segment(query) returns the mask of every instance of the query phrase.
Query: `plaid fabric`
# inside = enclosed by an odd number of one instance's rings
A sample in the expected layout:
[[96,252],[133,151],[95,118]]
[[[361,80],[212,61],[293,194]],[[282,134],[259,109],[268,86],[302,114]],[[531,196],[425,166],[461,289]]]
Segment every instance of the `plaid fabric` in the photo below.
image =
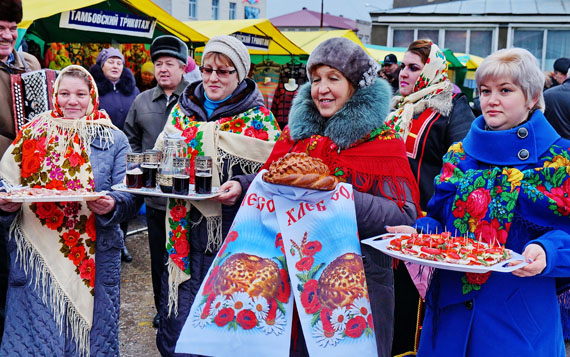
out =
[[293,99],[296,95],[299,90],[291,91],[285,90],[284,83],[280,83],[276,91],[271,109],[279,124],[282,129],[287,124],[289,112],[291,108]]

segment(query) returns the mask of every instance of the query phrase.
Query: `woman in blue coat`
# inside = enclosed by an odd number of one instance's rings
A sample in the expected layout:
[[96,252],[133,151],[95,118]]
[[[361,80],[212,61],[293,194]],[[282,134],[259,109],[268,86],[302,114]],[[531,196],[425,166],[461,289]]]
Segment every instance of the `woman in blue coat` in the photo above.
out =
[[[119,356],[118,332],[120,275],[120,261],[123,239],[118,223],[136,213],[137,207],[133,195],[116,192],[108,192],[96,200],[68,202],[34,202],[16,203],[0,198],[0,218],[7,224],[13,223],[8,245],[11,265],[6,310],[6,323],[0,351],[0,355],[27,355],[60,356],[92,355]],[[98,102],[97,90],[92,78],[86,70],[78,66],[69,66],[62,71],[54,86],[54,110],[42,114],[26,125],[0,161],[0,176],[7,186],[20,184],[31,187],[87,192],[110,191],[112,185],[122,182],[126,169],[126,155],[130,150],[126,136],[113,125],[106,114],[97,110]]]
[[[425,356],[565,356],[560,313],[556,292],[565,286],[562,277],[570,277],[570,141],[561,138],[547,121],[542,112],[544,105],[542,93],[544,77],[535,58],[526,49],[514,48],[498,51],[486,58],[477,70],[476,78],[481,100],[482,115],[474,121],[465,139],[453,145],[445,156],[442,172],[435,178],[435,193],[428,205],[428,216],[417,221],[417,228],[425,232],[446,229],[457,235],[502,245],[525,256],[529,264],[510,273],[494,272],[475,274],[435,269],[426,297],[427,306],[418,355]],[[390,227],[390,231],[416,231],[400,227]]]

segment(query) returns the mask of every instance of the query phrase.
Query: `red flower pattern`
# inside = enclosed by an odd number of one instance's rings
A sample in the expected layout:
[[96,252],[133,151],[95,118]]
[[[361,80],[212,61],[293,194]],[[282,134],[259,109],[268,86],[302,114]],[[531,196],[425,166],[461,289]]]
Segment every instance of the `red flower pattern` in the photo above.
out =
[[299,260],[295,265],[296,269],[300,271],[306,271],[310,270],[314,262],[314,258],[310,256],[308,257],[304,257]]
[[311,257],[322,249],[322,244],[318,241],[311,241],[309,242],[308,242],[303,246],[302,251],[303,255],[307,256],[311,256]]
[[222,308],[218,313],[214,319],[215,324],[220,327],[224,326],[228,323],[234,319],[235,314],[233,309],[229,308]]
[[178,205],[174,207],[173,207],[171,211],[171,215],[173,220],[176,222],[180,221],[181,219],[185,218],[185,217],[187,213],[186,207],[183,205]]
[[184,257],[188,256],[188,255],[190,251],[190,247],[188,241],[185,239],[178,239],[174,244],[174,248],[179,256]]
[[64,216],[63,211],[59,209],[54,210],[54,211],[52,216],[47,218],[46,223],[47,227],[53,230],[56,230],[62,225]]
[[467,199],[466,206],[467,211],[473,218],[480,219],[484,217],[488,209],[488,206],[491,200],[489,192],[483,188],[479,188],[470,193]]
[[75,246],[71,248],[70,253],[68,256],[69,259],[73,261],[74,266],[79,266],[84,259],[85,257],[85,249],[83,245],[78,245],[80,246]]
[[239,312],[237,316],[236,321],[244,330],[248,330],[253,328],[257,325],[258,321],[254,313],[250,310],[243,310]]
[[367,323],[363,316],[357,316],[355,317],[354,317],[348,321],[346,326],[345,333],[346,335],[352,338],[357,338],[361,336],[363,332],[367,325]]
[[480,238],[482,241],[491,244],[495,244],[496,240],[502,244],[506,244],[508,234],[508,230],[510,226],[510,223],[507,223],[506,229],[500,229],[500,224],[497,219],[493,219],[491,222],[485,221],[486,220],[480,221],[474,233],[475,237],[478,239]]
[[81,234],[73,229],[72,229],[67,232],[63,233],[62,237],[66,245],[70,247],[74,247],[77,244]]
[[318,284],[317,280],[313,279],[308,281],[304,286],[301,295],[301,302],[307,314],[312,314],[318,311],[321,307],[320,301],[319,301],[317,293]]
[[283,303],[288,303],[291,292],[291,288],[290,287],[288,274],[286,270],[284,269],[280,269],[280,285],[276,296],[277,300],[278,300]]

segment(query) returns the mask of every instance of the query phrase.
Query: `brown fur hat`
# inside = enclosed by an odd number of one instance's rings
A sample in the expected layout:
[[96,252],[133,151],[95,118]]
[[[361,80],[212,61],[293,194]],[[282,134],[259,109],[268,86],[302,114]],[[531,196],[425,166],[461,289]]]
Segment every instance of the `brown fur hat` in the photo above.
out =
[[22,0],[0,0],[0,20],[3,21],[13,22],[20,23],[22,19],[23,15],[22,8]]

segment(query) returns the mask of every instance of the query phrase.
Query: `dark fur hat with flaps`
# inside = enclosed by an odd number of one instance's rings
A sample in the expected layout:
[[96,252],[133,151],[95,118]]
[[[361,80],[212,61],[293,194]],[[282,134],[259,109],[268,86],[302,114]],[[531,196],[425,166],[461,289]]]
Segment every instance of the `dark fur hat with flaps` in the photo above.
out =
[[4,21],[20,23],[22,19],[23,15],[22,8],[22,4],[21,0],[0,0],[0,21]]
[[353,85],[357,89],[370,86],[377,77],[377,73],[380,68],[378,64],[364,49],[354,42],[344,37],[335,37],[327,40],[319,44],[311,53],[307,63],[307,70],[308,78],[312,81],[312,72],[316,66],[323,65],[327,65],[336,69],[342,73]]

